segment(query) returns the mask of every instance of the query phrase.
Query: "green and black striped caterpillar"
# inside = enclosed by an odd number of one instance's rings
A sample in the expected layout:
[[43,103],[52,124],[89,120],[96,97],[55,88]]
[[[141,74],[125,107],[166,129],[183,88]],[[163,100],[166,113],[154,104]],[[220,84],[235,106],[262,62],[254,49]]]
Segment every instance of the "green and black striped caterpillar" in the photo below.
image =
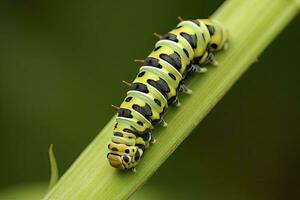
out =
[[192,72],[204,72],[207,70],[203,66],[208,63],[216,65],[217,63],[212,52],[227,48],[228,40],[228,33],[218,21],[210,19],[183,20],[179,17],[180,22],[175,29],[164,35],[154,34],[160,38],[150,55],[144,60],[136,60],[142,64],[136,79],[131,83],[127,83],[130,87],[126,97],[120,107],[116,107],[118,112],[112,138],[112,142],[108,145],[109,151],[107,157],[111,166],[121,169],[130,169],[134,170],[145,150],[150,144],[156,142],[151,132],[155,124],[166,126],[163,116],[169,104],[181,105],[177,97],[180,92],[190,94],[193,92],[182,83]]

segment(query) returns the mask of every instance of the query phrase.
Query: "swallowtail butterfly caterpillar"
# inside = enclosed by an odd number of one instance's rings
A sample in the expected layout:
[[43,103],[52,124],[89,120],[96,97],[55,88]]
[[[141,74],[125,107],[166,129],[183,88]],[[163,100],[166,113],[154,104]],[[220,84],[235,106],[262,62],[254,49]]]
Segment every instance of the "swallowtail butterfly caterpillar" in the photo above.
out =
[[150,55],[144,60],[135,60],[141,64],[138,75],[132,83],[125,82],[130,88],[125,99],[119,107],[114,106],[118,111],[115,126],[113,132],[112,141],[108,146],[109,152],[107,156],[110,165],[119,169],[131,169],[135,171],[135,167],[141,158],[146,148],[156,141],[150,131],[157,125],[167,126],[166,122],[162,119],[164,114],[170,104],[181,105],[177,97],[180,92],[190,94],[193,92],[182,83],[191,73],[196,72],[201,73],[206,71],[205,64],[210,64],[217,65],[213,52],[227,48],[228,41],[228,36],[227,32],[219,22],[211,19],[184,20],[180,17],[177,18],[181,21],[176,28],[164,35],[155,34],[159,39]]

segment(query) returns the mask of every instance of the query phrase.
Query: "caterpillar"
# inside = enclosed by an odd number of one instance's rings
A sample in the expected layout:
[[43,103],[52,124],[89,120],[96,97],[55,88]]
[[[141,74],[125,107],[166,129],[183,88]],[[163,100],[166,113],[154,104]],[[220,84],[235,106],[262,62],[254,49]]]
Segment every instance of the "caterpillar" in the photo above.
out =
[[181,21],[176,28],[164,35],[154,33],[159,39],[156,43],[154,49],[146,59],[142,60],[136,60],[141,66],[137,75],[132,83],[124,82],[130,87],[124,100],[119,107],[113,106],[118,110],[111,143],[108,145],[109,153],[106,155],[111,166],[120,169],[131,169],[134,171],[144,152],[151,144],[155,143],[155,139],[151,132],[155,125],[168,126],[163,117],[169,105],[174,104],[180,107],[180,102],[178,98],[178,93],[184,93],[191,94],[192,90],[185,86],[183,82],[189,75],[195,72],[201,73],[206,72],[205,64],[217,65],[213,52],[228,48],[228,35],[227,31],[218,21],[209,19],[184,20],[180,17],[177,18]]

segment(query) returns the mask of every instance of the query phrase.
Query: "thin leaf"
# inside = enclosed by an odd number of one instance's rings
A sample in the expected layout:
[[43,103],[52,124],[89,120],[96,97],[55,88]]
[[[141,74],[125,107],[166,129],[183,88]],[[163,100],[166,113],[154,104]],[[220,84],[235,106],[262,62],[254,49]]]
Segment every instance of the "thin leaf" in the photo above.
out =
[[57,163],[54,152],[53,151],[53,144],[51,144],[49,148],[49,153],[50,169],[50,180],[48,190],[51,190],[57,182],[59,178],[59,174],[58,170]]

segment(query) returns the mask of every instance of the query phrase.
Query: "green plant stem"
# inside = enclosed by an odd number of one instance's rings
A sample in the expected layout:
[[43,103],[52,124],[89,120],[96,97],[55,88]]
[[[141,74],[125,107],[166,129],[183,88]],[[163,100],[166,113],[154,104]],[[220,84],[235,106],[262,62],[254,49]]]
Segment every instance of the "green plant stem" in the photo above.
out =
[[170,108],[166,115],[166,119],[169,125],[167,128],[156,128],[154,132],[158,142],[148,150],[137,168],[137,173],[119,171],[109,166],[106,157],[107,149],[107,145],[110,141],[114,122],[114,118],[109,122],[95,139],[86,149],[55,186],[46,196],[44,200],[63,200],[126,199],[151,176],[166,159],[189,134],[246,70],[257,58],[267,46],[279,33],[299,12],[299,1],[291,0],[229,0],[224,3],[216,12],[212,17],[220,21],[229,30],[230,36],[229,50],[217,53],[216,57],[220,64],[218,67],[209,66],[209,71],[204,75],[195,75],[188,81],[188,85],[193,91],[193,95],[189,96],[180,95],[182,107],[178,108]]

